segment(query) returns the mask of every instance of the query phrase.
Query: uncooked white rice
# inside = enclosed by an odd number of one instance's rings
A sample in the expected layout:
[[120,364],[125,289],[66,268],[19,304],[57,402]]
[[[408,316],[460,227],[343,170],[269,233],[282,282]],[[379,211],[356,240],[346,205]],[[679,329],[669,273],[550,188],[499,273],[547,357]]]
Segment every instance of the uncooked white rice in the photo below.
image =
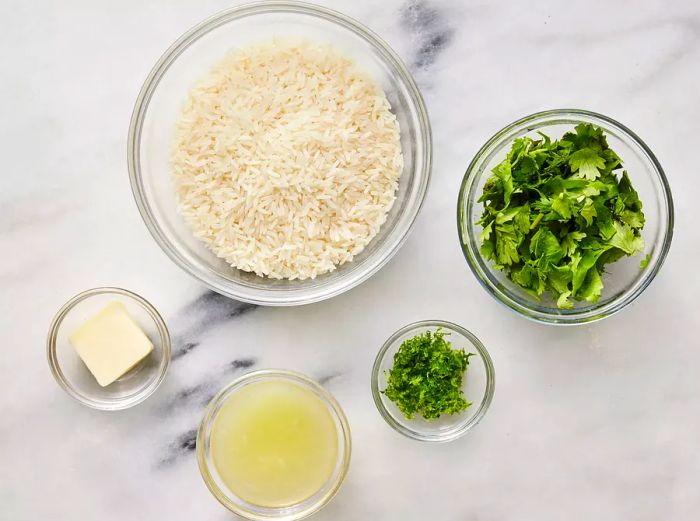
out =
[[217,64],[190,93],[176,127],[172,161],[179,208],[192,230],[214,253],[236,268],[272,278],[307,279],[331,271],[360,253],[376,234],[392,206],[403,165],[398,124],[382,89],[350,60],[331,48],[305,42],[277,41],[234,51]]

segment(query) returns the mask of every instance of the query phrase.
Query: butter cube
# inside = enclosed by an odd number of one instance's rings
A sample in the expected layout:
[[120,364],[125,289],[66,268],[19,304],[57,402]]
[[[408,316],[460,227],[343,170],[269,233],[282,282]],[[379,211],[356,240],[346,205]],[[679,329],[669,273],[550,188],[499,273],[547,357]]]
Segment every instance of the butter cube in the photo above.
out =
[[131,369],[146,357],[153,349],[152,343],[128,313],[126,307],[121,302],[115,301],[109,304],[70,335],[69,340],[82,360],[96,379],[99,384],[104,387],[112,383]]

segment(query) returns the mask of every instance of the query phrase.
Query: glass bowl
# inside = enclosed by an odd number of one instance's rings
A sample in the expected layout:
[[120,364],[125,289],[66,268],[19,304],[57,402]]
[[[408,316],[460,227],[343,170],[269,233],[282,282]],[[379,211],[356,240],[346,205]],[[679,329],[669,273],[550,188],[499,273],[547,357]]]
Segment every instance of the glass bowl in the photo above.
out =
[[[259,370],[245,374],[224,387],[210,402],[201,421],[198,431],[196,445],[196,452],[199,468],[206,485],[219,502],[232,512],[246,519],[255,520],[279,519],[287,521],[302,519],[318,511],[336,495],[345,478],[349,465],[351,454],[351,438],[349,426],[343,411],[334,397],[320,384],[301,374],[285,370]],[[228,488],[218,473],[211,454],[210,437],[215,418],[227,399],[247,385],[266,380],[285,380],[312,392],[325,403],[335,424],[338,437],[338,453],[334,472],[326,484],[314,495],[299,503],[283,507],[268,507],[252,504],[239,497]]]
[[[47,338],[47,356],[51,371],[59,385],[71,396],[81,403],[90,407],[103,410],[119,410],[131,407],[141,402],[151,395],[164,380],[171,359],[171,343],[169,333],[165,323],[157,311],[148,301],[136,294],[123,289],[106,287],[87,290],[75,296],[62,306],[52,321]],[[68,340],[69,335],[113,300],[123,304],[132,318],[152,342],[154,349],[144,360],[113,383],[105,387],[99,385]]]
[[[379,350],[372,369],[371,382],[372,395],[376,406],[381,415],[391,427],[403,435],[416,440],[428,442],[446,442],[455,440],[470,431],[484,416],[492,400],[495,388],[495,374],[492,360],[483,344],[471,332],[460,326],[449,322],[434,320],[428,320],[409,324],[394,333]],[[439,328],[450,335],[447,338],[454,348],[462,348],[468,353],[473,353],[464,376],[463,384],[464,398],[473,404],[460,414],[450,415],[444,414],[434,420],[426,420],[417,415],[412,419],[406,419],[396,405],[381,392],[386,389],[388,372],[393,366],[394,357],[404,341],[427,331],[435,332]]]
[[[673,205],[670,187],[660,164],[647,145],[627,127],[604,115],[576,109],[560,109],[533,114],[517,121],[498,132],[481,148],[469,166],[462,182],[457,205],[457,223],[462,250],[471,269],[483,287],[500,302],[523,316],[538,322],[567,325],[585,323],[608,317],[631,303],[651,282],[663,264],[669,249],[673,232]],[[603,277],[604,289],[598,303],[574,302],[573,309],[558,309],[555,300],[545,294],[540,302],[525,292],[502,272],[493,268],[480,252],[479,235],[482,228],[475,223],[482,217],[483,205],[477,202],[482,193],[484,185],[494,167],[505,158],[514,139],[527,135],[536,137],[539,130],[555,140],[580,123],[591,123],[603,129],[610,147],[619,155],[642,202],[646,220],[642,233],[645,244],[645,251],[632,257],[625,257],[607,266]],[[649,261],[645,269],[640,269],[640,262],[648,253]]]
[[[431,164],[431,133],[427,113],[417,86],[400,58],[377,36],[359,23],[335,11],[303,3],[271,1],[245,5],[220,12],[191,29],[169,48],[151,71],[137,99],[131,121],[128,140],[128,165],[133,193],[140,212],[150,232],[164,252],[180,267],[217,292],[239,300],[265,305],[294,305],[319,301],[339,294],[361,283],[381,268],[398,250],[404,241],[419,211],[427,189]],[[169,155],[175,122],[188,91],[225,53],[235,47],[270,40],[274,37],[297,37],[330,44],[353,59],[379,83],[384,90],[400,125],[404,166],[394,204],[378,234],[354,260],[312,280],[273,280],[233,268],[213,254],[198,240],[178,213],[175,192],[171,182]]]

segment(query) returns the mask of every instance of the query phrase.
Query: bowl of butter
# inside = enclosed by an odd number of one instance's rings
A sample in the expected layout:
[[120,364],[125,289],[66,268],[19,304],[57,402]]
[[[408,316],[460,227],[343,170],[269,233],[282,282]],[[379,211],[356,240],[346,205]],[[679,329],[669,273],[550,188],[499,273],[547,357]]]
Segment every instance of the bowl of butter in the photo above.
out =
[[153,393],[164,379],[170,362],[171,352],[170,336],[166,325],[157,311],[147,300],[132,292],[118,288],[94,288],[76,295],[63,305],[52,321],[47,338],[47,355],[50,369],[58,383],[68,394],[84,405],[100,410],[121,410],[140,403]]

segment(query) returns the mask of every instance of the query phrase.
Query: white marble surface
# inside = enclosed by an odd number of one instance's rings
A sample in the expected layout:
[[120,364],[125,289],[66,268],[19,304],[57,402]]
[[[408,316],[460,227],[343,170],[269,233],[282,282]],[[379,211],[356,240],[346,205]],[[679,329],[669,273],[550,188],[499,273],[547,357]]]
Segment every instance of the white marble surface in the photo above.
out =
[[[231,518],[204,487],[193,456],[191,435],[208,396],[239,371],[232,361],[253,361],[253,367],[289,367],[324,379],[346,409],[353,430],[355,451],[348,478],[339,495],[316,520],[492,521],[555,520],[637,521],[694,520],[700,517],[700,344],[696,330],[700,313],[698,141],[700,134],[700,4],[692,0],[489,2],[447,0],[323,2],[361,20],[389,41],[414,70],[429,107],[434,133],[434,177],[427,201],[410,238],[397,256],[367,283],[329,302],[292,309],[257,309],[229,319],[237,304],[216,297],[176,268],[151,240],[131,198],[126,169],[126,131],[135,96],[152,64],[176,37],[201,19],[231,4],[231,0],[169,1],[5,0],[0,6],[0,132],[3,166],[0,176],[0,333],[3,345],[0,372],[0,521],[144,520],[223,520]],[[496,129],[529,112],[563,106],[587,108],[613,116],[639,133],[656,152],[670,179],[676,203],[676,232],[669,258],[655,282],[628,310],[600,323],[571,329],[536,325],[512,314],[488,297],[468,270],[458,246],[454,220],[456,193],[465,166],[479,147]],[[142,293],[160,309],[174,332],[177,349],[197,344],[174,362],[166,382],[150,400],[126,412],[105,413],[81,407],[59,389],[47,369],[44,341],[53,312],[73,293],[98,285],[119,285]],[[466,437],[452,444],[431,447],[404,439],[385,425],[370,399],[369,368],[378,347],[391,332],[410,321],[441,317],[467,326],[481,338],[493,355],[497,376],[495,401],[483,422]],[[406,20],[408,5],[418,19]]]

